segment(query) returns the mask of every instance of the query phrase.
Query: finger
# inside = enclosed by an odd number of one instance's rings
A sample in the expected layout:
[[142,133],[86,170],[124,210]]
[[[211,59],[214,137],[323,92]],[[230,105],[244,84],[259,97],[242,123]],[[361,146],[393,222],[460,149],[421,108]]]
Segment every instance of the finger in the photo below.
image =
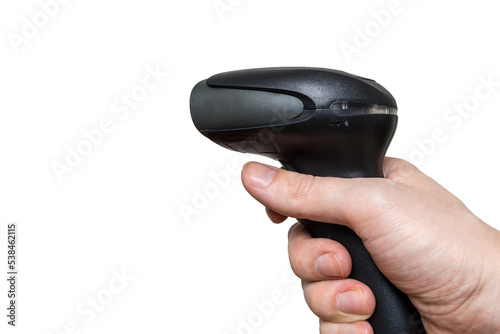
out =
[[274,223],[278,224],[283,222],[289,217],[280,214],[266,207],[266,212],[270,220]]
[[[350,217],[350,213],[355,212],[371,217],[372,211],[364,205],[359,205],[360,199],[371,201],[371,188],[381,188],[374,186],[382,180],[368,179],[348,179],[325,177],[317,177],[283,170],[258,163],[252,162],[245,165],[242,172],[242,181],[245,188],[252,196],[271,210],[285,216],[308,219],[326,222],[333,222],[346,225],[355,220]],[[379,199],[380,195],[374,198]]]
[[306,228],[303,224],[297,223],[290,228],[289,235],[289,244],[288,249],[290,262],[292,269],[296,275],[302,279],[309,281],[316,281],[328,279],[345,278],[350,274],[352,265],[350,256],[346,249],[339,243],[330,239],[318,238],[312,238]]
[[368,319],[374,311],[375,307],[375,299],[371,290],[365,285],[358,281],[350,279],[344,279],[340,280],[332,280],[313,282],[303,281],[303,285],[304,295],[307,303],[312,312],[322,320],[335,323],[347,323],[356,322]]
[[324,321],[320,321],[320,334],[373,334],[373,330],[370,324],[366,321],[362,321],[354,323],[343,324],[335,323]]
[[384,177],[391,180],[404,184],[414,184],[415,182],[419,182],[426,177],[424,174],[419,171],[417,167],[406,161],[401,159],[396,158],[386,157],[383,162],[382,168]]

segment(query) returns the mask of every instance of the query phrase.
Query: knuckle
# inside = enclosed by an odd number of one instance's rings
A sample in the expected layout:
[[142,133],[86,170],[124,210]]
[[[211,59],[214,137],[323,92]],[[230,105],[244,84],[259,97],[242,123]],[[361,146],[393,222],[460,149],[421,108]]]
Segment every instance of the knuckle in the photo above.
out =
[[389,169],[387,174],[387,178],[392,180],[401,182],[407,180],[413,176],[418,170],[418,168],[409,162],[405,160],[397,159],[392,162]]
[[295,246],[291,247],[289,247],[289,259],[292,270],[295,274],[297,276],[301,278],[305,278],[304,272],[307,270],[307,262],[306,258],[299,248]]
[[[320,323],[320,334],[338,334],[345,333],[346,327],[349,327],[348,331],[351,332],[367,333],[373,334],[373,332],[370,325],[363,321],[354,323],[340,323],[323,320]],[[353,329],[351,329],[352,325]]]
[[298,174],[296,177],[287,179],[284,187],[283,188],[284,196],[282,196],[288,200],[289,206],[295,211],[294,218],[306,218],[305,216],[308,211],[310,211],[310,199],[312,196],[314,190],[316,178],[310,175]]
[[307,301],[307,290],[309,289],[311,282],[307,281],[308,280],[301,279],[301,285],[304,295],[305,298],[306,296],[306,303]]
[[323,318],[321,315],[324,310],[324,306],[325,302],[327,296],[318,288],[318,282],[312,282],[303,280],[303,288],[304,296],[308,305],[312,312],[321,318]]
[[378,186],[372,187],[371,191],[366,193],[367,198],[366,198],[365,202],[367,206],[372,213],[381,212],[390,212],[388,211],[394,203],[394,200],[391,195],[391,191],[387,185],[383,185],[379,184]]
[[287,185],[287,189],[288,197],[293,200],[299,200],[307,197],[310,193],[312,189],[315,182],[315,178],[310,175],[298,174],[296,178],[292,179],[288,179]]
[[320,334],[341,334],[343,330],[343,326],[335,323],[329,322],[322,320],[320,323]]
[[300,223],[298,222],[291,226],[288,232],[288,238],[289,242],[292,242],[295,237],[296,237],[298,233],[303,227],[304,226]]
[[302,278],[300,274],[299,265],[299,260],[298,260],[296,255],[292,253],[289,257],[291,268],[294,273],[297,277]]

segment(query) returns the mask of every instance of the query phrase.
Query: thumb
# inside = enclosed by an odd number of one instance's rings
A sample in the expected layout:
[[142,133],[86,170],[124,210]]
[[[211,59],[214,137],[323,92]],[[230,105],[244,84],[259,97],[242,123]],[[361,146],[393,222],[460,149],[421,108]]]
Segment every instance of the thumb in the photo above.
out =
[[[254,162],[249,162],[242,169],[242,181],[245,188],[255,199],[271,210],[282,215],[300,219],[307,219],[338,224],[351,225],[352,208],[359,199],[359,180],[328,177],[319,177],[292,172]],[[375,181],[364,180],[365,184]],[[362,185],[365,192],[367,185]]]

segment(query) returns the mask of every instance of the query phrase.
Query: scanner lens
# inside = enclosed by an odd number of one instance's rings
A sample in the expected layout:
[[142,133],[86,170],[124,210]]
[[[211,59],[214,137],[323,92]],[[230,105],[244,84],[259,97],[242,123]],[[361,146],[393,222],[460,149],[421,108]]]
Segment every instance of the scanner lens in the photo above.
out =
[[357,103],[341,101],[334,103],[330,106],[330,110],[336,115],[341,116],[356,116],[363,115],[382,114],[397,115],[397,109],[380,105],[375,104],[371,104]]

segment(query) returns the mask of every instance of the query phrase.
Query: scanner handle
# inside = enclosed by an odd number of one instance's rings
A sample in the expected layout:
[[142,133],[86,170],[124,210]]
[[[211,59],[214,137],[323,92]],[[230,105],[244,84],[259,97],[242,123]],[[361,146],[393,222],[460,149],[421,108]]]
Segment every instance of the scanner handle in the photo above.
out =
[[[368,320],[376,334],[426,334],[425,330],[419,313],[410,301],[407,295],[394,286],[379,270],[360,238],[349,228],[345,226],[302,219],[298,221],[305,225],[314,238],[329,238],[342,244],[350,254],[352,261],[352,269],[349,277],[365,284],[372,290],[376,300],[376,307],[374,313]],[[337,176],[350,175],[350,177],[383,177],[381,166],[381,161],[378,166],[372,165],[370,169],[367,164],[359,165],[356,173],[335,169],[332,165],[330,176]],[[305,169],[298,170],[293,165],[283,164],[285,169],[312,175],[322,175],[329,174],[324,170],[319,170],[309,163]],[[297,165],[306,166],[297,162]]]
[[375,334],[421,334],[425,333],[420,315],[412,304],[407,296],[393,285],[380,271],[375,264],[359,237],[350,229],[344,226],[324,223],[307,220],[298,220],[307,227],[312,236],[316,238],[328,238],[339,242],[347,249],[352,259],[352,270],[349,277],[365,284],[372,290],[376,300],[376,306],[375,311],[368,321],[371,325]]

